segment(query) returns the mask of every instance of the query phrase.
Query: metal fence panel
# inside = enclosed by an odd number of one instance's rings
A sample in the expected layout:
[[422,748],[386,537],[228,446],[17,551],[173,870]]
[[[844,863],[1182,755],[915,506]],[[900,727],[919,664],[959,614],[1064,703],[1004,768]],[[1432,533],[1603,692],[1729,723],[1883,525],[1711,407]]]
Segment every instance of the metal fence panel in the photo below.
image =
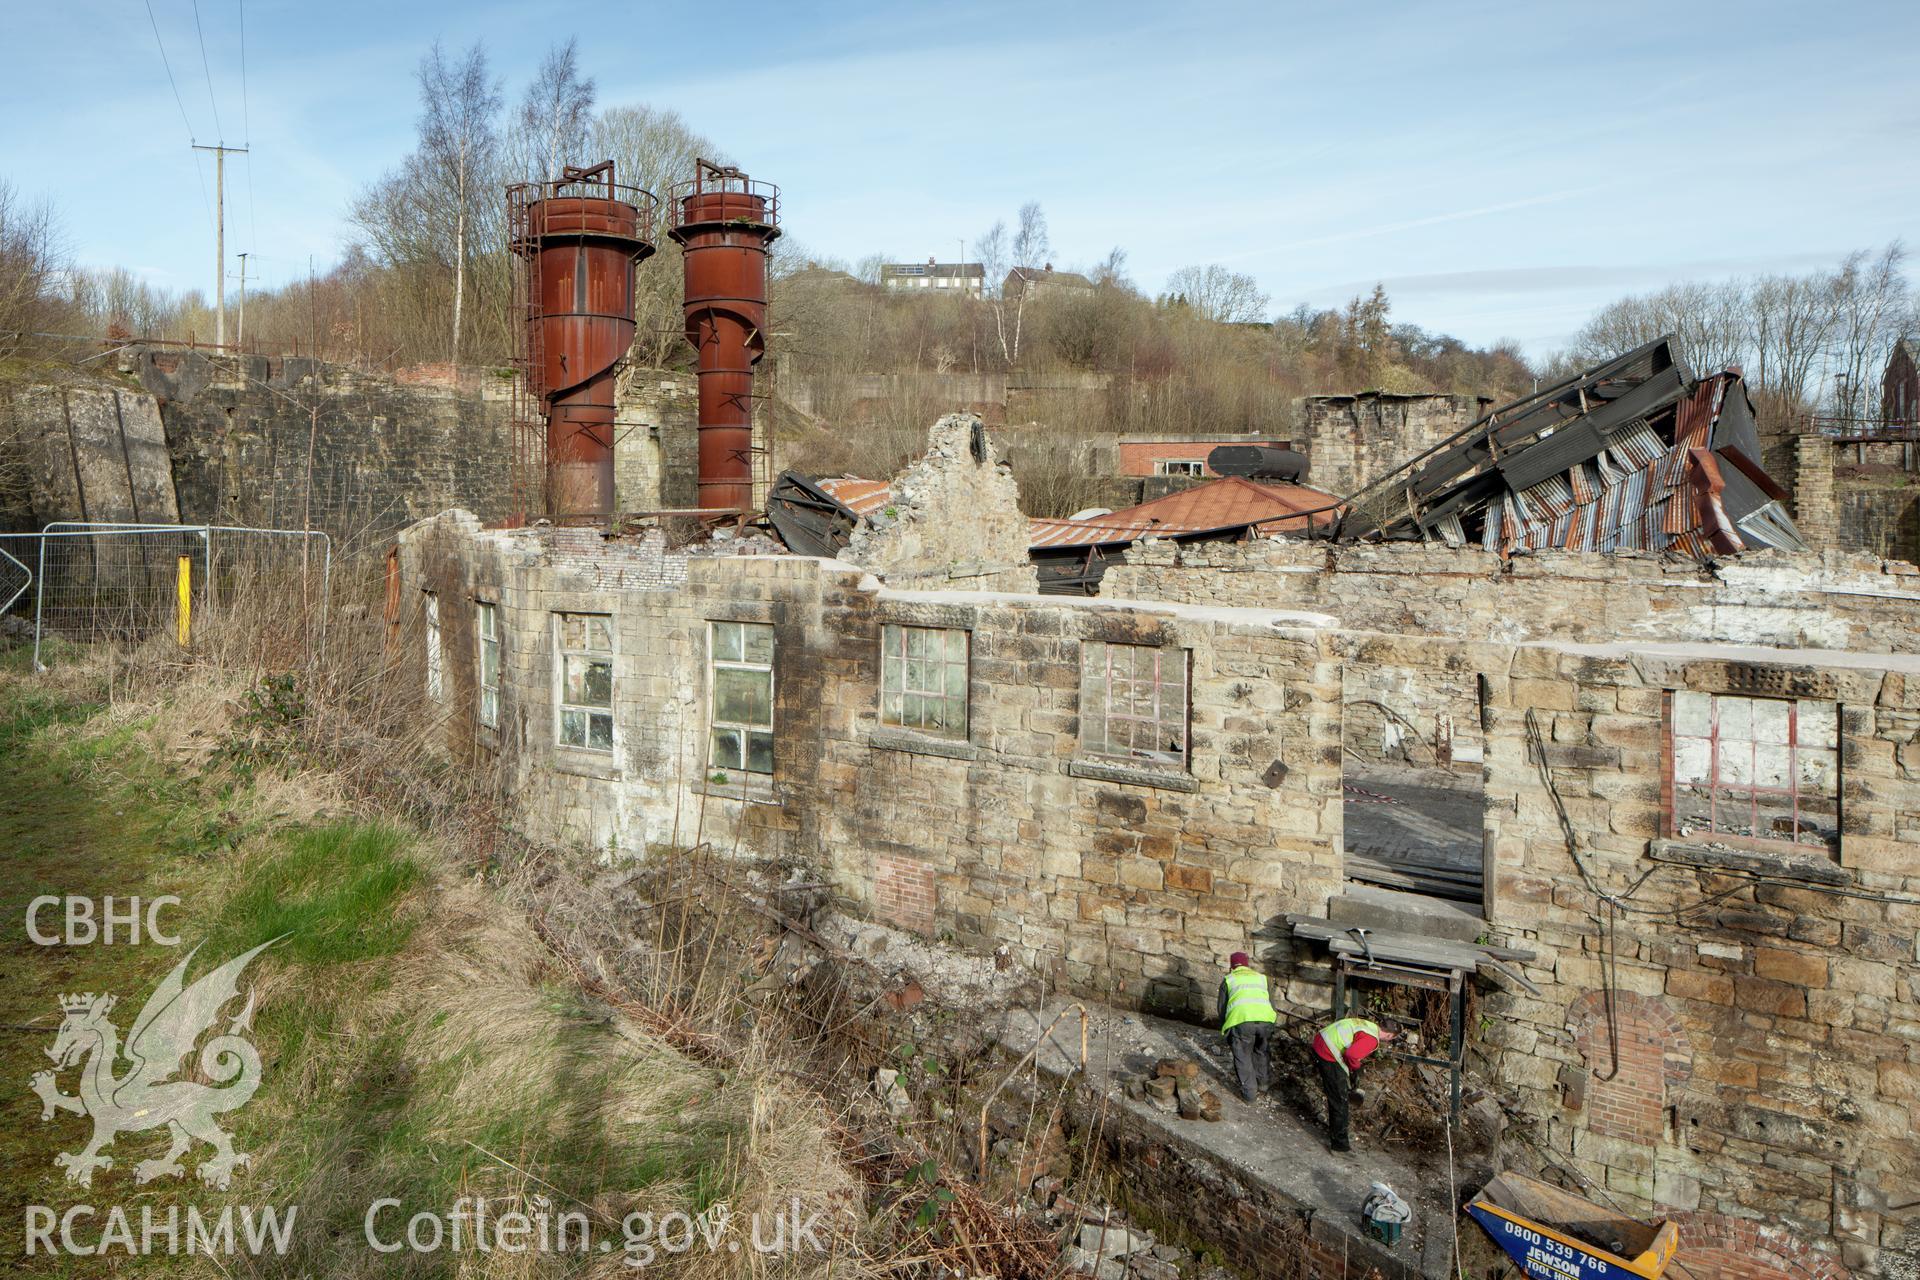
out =
[[[34,619],[34,664],[39,670],[43,641],[49,635],[84,643],[106,640],[135,640],[175,626],[180,606],[181,560],[187,560],[188,605],[193,616],[203,620],[222,616],[243,605],[284,606],[290,589],[323,620],[330,597],[331,543],[326,533],[227,526],[55,522],[36,534],[0,534],[0,596],[17,615],[31,609]],[[27,580],[13,591],[12,564],[21,565]]]

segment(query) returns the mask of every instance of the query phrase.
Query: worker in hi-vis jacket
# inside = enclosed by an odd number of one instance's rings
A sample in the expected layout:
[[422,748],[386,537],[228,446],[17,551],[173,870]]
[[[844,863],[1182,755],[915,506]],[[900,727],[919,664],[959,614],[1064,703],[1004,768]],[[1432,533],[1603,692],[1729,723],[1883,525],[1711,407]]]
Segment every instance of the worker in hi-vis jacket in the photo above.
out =
[[1327,1097],[1329,1140],[1332,1151],[1345,1152],[1351,1149],[1349,1126],[1349,1101],[1361,1098],[1358,1077],[1361,1066],[1377,1048],[1396,1039],[1397,1029],[1362,1017],[1348,1017],[1333,1022],[1316,1033],[1311,1046],[1320,1080]]

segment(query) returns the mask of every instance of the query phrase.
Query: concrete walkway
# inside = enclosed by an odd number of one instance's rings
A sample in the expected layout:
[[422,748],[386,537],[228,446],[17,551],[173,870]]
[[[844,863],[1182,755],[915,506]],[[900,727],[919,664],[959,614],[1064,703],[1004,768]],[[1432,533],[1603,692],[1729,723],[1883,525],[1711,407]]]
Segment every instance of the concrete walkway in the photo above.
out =
[[[1261,1184],[1358,1241],[1363,1239],[1358,1210],[1373,1181],[1385,1182],[1414,1207],[1414,1216],[1400,1244],[1390,1251],[1410,1272],[1437,1278],[1449,1275],[1455,1215],[1443,1156],[1438,1171],[1370,1142],[1368,1110],[1356,1109],[1353,1126],[1356,1151],[1337,1155],[1328,1150],[1323,1121],[1302,1115],[1304,1100],[1321,1098],[1300,1044],[1275,1043],[1275,1091],[1252,1105],[1241,1100],[1222,1038],[1215,1033],[1174,1021],[1089,1004],[1087,1090],[1179,1141],[1194,1145],[1244,1178]],[[1162,1057],[1196,1062],[1203,1083],[1220,1096],[1221,1121],[1184,1120],[1150,1100],[1135,1101],[1123,1091],[1127,1079],[1148,1075]],[[1032,1050],[1043,1029],[1074,1002],[1060,1000],[1040,1012],[1012,1009],[1000,1017],[994,1033],[1002,1047],[1016,1058]],[[1080,1019],[1071,1013],[1056,1024],[1036,1058],[1040,1069],[1049,1076],[1065,1076],[1080,1065]],[[1284,1023],[1276,1040],[1287,1039]]]

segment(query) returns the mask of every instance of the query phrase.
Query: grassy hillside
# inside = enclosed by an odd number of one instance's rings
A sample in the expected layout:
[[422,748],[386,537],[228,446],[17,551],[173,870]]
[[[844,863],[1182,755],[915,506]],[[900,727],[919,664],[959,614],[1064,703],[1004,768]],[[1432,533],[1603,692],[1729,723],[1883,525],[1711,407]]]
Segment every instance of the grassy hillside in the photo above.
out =
[[[807,1207],[838,1207],[837,1223],[815,1227],[825,1247],[857,1220],[858,1186],[826,1141],[827,1121],[770,1077],[698,1063],[579,992],[525,924],[419,831],[355,814],[321,778],[287,778],[250,760],[226,730],[240,694],[203,685],[176,690],[163,702],[109,705],[97,674],[29,677],[16,656],[0,667],[0,759],[7,760],[9,804],[0,810],[7,981],[0,992],[0,1196],[8,1225],[0,1239],[0,1269],[42,1276],[173,1274],[220,1276],[519,1276],[632,1274],[628,1261],[675,1273],[742,1273],[752,1248],[746,1215],[764,1209],[761,1242],[772,1241],[771,1207],[799,1194]],[[110,1020],[124,1039],[152,991],[195,946],[187,982],[266,942],[203,1041],[232,1025],[251,993],[251,1038],[262,1064],[256,1096],[216,1119],[249,1158],[223,1191],[193,1176],[213,1149],[196,1141],[179,1176],[138,1183],[136,1165],[165,1154],[165,1129],[121,1132],[87,1188],[67,1182],[54,1157],[86,1144],[91,1122],[62,1110],[46,1121],[28,1079],[48,1067],[67,992],[115,993]],[[39,946],[25,935],[27,905],[38,896],[142,899],[178,896],[159,921],[180,945]],[[207,1258],[142,1227],[191,1206],[210,1222],[226,1209],[293,1217],[283,1248],[248,1253],[238,1215],[236,1253]],[[756,1260],[759,1274],[810,1274],[826,1260],[806,1250]],[[29,1227],[89,1204],[51,1254]],[[486,1197],[490,1252],[475,1247],[471,1198]],[[169,1079],[205,1082],[197,1049]],[[417,1212],[431,1217],[415,1234],[433,1252],[407,1246],[407,1222]],[[678,1252],[682,1222],[715,1234]],[[57,1072],[60,1091],[75,1094],[84,1063]],[[113,1234],[113,1207],[125,1209],[129,1242]],[[37,916],[42,932],[61,928],[56,908]]]

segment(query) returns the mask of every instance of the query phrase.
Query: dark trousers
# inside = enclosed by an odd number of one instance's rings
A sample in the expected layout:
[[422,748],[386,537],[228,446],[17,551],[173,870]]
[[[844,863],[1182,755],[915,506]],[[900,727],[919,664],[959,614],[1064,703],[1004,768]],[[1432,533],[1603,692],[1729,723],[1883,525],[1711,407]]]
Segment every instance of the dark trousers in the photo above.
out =
[[1242,1022],[1227,1032],[1240,1091],[1246,1101],[1253,1102],[1259,1093],[1267,1090],[1270,1083],[1270,1051],[1273,1022]]
[[1350,1131],[1349,1097],[1354,1081],[1340,1064],[1321,1058],[1315,1053],[1314,1060],[1327,1101],[1329,1143],[1332,1150],[1337,1152],[1350,1150]]

